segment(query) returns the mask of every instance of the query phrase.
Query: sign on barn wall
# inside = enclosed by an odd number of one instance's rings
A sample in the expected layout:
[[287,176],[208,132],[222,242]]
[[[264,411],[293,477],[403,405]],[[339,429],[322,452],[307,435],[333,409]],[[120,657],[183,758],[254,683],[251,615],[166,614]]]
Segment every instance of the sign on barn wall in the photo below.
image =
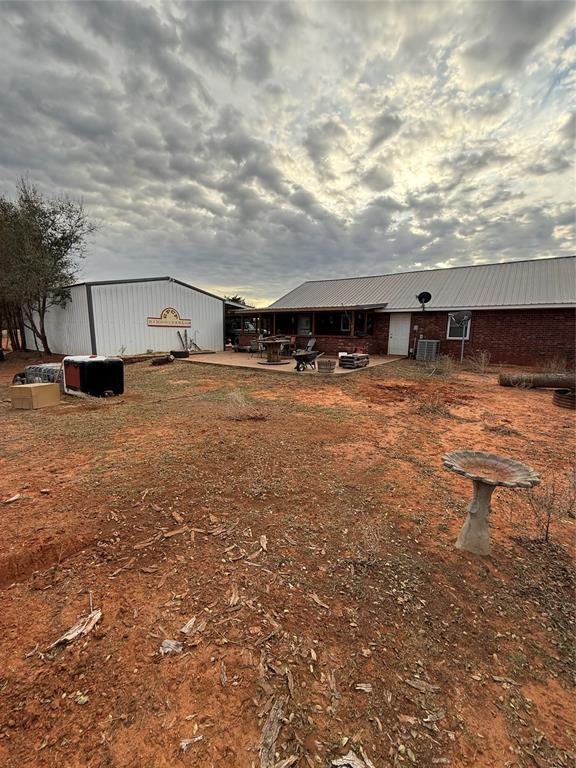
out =
[[162,310],[159,317],[147,317],[147,326],[168,327],[191,327],[191,319],[181,318],[179,312],[175,309],[171,307],[168,307]]

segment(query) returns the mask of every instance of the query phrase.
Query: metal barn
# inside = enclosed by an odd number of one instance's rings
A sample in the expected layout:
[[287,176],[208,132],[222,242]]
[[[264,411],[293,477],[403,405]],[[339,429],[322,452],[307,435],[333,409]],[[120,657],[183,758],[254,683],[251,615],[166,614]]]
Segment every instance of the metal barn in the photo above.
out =
[[[224,345],[224,299],[170,277],[79,283],[71,287],[71,300],[63,307],[51,307],[46,318],[46,330],[51,349],[55,354],[137,355],[149,351],[167,351],[181,348],[178,332],[185,334],[202,349],[221,351]],[[34,335],[27,329],[26,342],[29,349],[35,348]]]

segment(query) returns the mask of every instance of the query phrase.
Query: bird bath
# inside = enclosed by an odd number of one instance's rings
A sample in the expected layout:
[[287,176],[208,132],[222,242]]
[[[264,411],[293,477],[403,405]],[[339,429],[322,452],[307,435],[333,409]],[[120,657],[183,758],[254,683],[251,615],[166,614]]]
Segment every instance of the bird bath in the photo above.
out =
[[445,455],[443,459],[444,467],[473,481],[473,497],[468,509],[467,516],[456,542],[456,548],[479,554],[490,554],[489,525],[489,516],[491,511],[490,500],[496,486],[511,488],[530,488],[539,483],[541,478],[528,466],[517,461],[486,452],[464,451],[455,451]]

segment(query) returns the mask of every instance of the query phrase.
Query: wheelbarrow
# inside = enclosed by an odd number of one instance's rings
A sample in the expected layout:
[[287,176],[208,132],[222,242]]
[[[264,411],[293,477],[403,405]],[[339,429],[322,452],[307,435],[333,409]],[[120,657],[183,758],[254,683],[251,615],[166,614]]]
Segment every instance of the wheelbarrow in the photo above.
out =
[[312,369],[316,369],[316,359],[322,356],[324,354],[318,351],[296,350],[292,355],[296,362],[296,371],[303,371],[308,367]]

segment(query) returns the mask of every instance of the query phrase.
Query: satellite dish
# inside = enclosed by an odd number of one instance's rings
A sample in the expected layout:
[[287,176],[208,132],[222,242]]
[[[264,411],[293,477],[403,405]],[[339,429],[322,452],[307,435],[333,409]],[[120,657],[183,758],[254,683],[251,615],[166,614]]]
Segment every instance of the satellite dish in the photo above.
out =
[[459,311],[449,315],[451,319],[458,328],[462,328],[463,330],[461,338],[461,346],[460,361],[462,364],[464,357],[464,346],[466,339],[471,318],[471,311]]
[[467,324],[471,317],[471,313],[468,311],[461,311],[452,314],[452,318],[454,322],[457,326],[462,327]]
[[430,301],[432,297],[430,293],[425,291],[420,293],[416,296],[417,300],[421,305],[422,311],[423,313],[425,310],[425,305]]

